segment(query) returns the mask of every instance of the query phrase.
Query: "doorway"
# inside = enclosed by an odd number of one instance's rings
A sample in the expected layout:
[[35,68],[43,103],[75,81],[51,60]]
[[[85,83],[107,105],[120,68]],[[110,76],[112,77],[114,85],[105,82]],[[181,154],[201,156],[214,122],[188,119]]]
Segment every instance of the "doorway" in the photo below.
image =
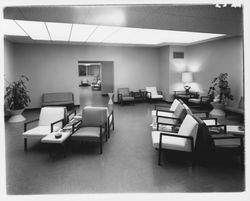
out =
[[79,94],[80,106],[83,107],[87,105],[96,106],[104,106],[106,105],[108,101],[108,96],[107,98],[108,93],[112,92],[113,94],[114,88],[114,62],[112,61],[78,61],[78,68],[79,90]]

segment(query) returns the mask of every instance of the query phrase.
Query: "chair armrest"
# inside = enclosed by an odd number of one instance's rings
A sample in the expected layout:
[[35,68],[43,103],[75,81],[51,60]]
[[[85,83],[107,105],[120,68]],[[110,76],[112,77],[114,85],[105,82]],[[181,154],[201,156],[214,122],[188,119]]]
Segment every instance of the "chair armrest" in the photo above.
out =
[[191,150],[193,153],[194,147],[194,140],[192,136],[187,136],[176,134],[161,133],[160,134],[160,140],[159,145],[160,143],[160,150],[161,148],[162,140],[162,136],[176,137],[179,138],[185,138],[191,141]]
[[172,117],[161,116],[157,116],[157,122],[159,117],[162,118],[173,119],[174,120],[181,121],[181,119],[180,118]]
[[172,113],[174,113],[174,111],[158,110],[157,108],[156,112],[156,116],[158,116],[158,112]]
[[61,119],[52,123],[51,124],[51,132],[53,132],[53,126],[58,123],[61,122],[62,122],[63,125],[64,121],[64,118]]
[[39,117],[38,119],[35,119],[24,123],[24,132],[28,131],[27,130],[27,125],[36,121],[39,121]]
[[[72,124],[72,134],[79,129],[79,125],[77,128],[75,126],[79,123],[83,121],[80,119],[78,120]],[[75,129],[76,129],[76,130],[75,131]]]
[[75,117],[76,113],[76,110],[74,110],[70,112],[67,116],[67,122],[69,122],[69,118],[73,113]]

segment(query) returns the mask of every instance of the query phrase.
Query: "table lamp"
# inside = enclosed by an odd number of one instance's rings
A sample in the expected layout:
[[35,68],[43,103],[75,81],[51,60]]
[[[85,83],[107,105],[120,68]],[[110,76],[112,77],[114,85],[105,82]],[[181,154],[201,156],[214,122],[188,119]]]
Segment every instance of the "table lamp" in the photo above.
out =
[[191,89],[190,83],[191,83],[193,79],[192,72],[185,71],[187,72],[182,72],[182,81],[184,84],[184,88],[187,94],[188,92],[189,94],[190,87]]

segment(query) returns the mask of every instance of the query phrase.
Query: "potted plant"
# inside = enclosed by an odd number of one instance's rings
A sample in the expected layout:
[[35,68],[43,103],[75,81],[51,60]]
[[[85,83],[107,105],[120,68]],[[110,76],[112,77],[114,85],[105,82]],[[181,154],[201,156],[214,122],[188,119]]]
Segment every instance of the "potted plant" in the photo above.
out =
[[233,97],[231,93],[227,79],[228,75],[227,73],[220,73],[219,76],[218,76],[213,79],[211,87],[209,89],[208,95],[210,99],[213,109],[210,113],[211,116],[222,117],[226,116],[225,115],[225,113],[223,110],[224,107],[227,103],[228,99],[233,100]]
[[212,85],[209,89],[208,95],[209,95],[211,101],[220,103],[224,105],[227,104],[228,99],[233,100],[233,95],[232,97],[231,91],[229,87],[228,80],[227,82],[228,74],[226,73],[220,73],[219,76],[215,77],[212,82]]
[[18,81],[10,82],[6,81],[8,82],[8,86],[6,88],[5,99],[8,109],[9,109],[12,116],[11,117],[9,120],[10,123],[21,122],[19,121],[24,121],[25,119],[22,115],[22,113],[25,107],[27,107],[30,102],[31,102],[30,98],[28,94],[29,91],[27,89],[26,84],[29,80],[26,76],[22,75],[21,74]]

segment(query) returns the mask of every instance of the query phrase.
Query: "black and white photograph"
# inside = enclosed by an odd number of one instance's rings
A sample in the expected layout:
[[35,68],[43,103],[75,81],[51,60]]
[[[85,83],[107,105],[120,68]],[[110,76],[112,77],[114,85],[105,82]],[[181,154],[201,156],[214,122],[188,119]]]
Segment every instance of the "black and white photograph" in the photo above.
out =
[[159,199],[180,200],[245,200],[248,194],[248,168],[247,112],[247,60],[247,17],[249,11],[247,1],[189,1],[176,3],[172,1],[41,1],[5,1],[1,3],[2,60],[1,75],[1,173],[1,197],[7,200],[50,200],[54,199],[103,200],[137,199],[142,201]]

